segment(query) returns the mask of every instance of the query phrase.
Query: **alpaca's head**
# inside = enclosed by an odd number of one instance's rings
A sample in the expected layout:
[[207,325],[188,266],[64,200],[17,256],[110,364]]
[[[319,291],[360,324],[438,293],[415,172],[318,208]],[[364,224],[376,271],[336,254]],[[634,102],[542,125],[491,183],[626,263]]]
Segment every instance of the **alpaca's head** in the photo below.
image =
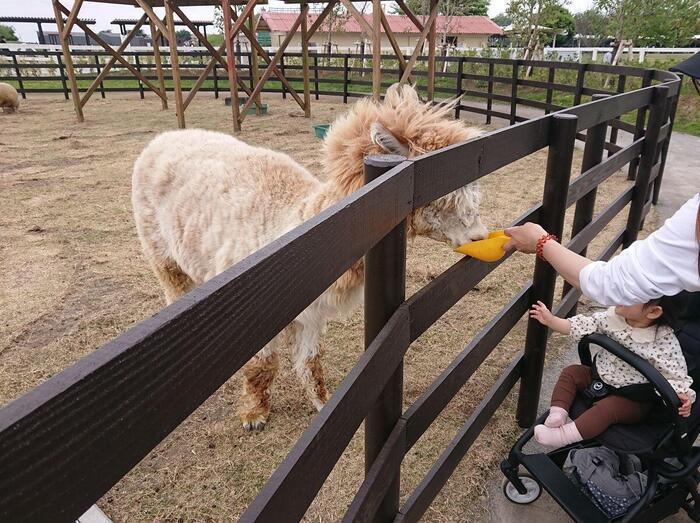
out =
[[[458,120],[451,118],[454,105],[434,106],[421,102],[415,90],[410,86],[395,84],[389,88],[382,104],[368,99],[357,102],[347,114],[337,119],[330,128],[325,141],[325,166],[331,180],[336,183],[341,194],[346,195],[360,188],[363,184],[363,161],[366,156],[376,154],[398,154],[409,158],[473,138],[481,134],[478,129],[468,127]],[[479,218],[480,191],[476,183],[465,186],[415,211],[409,219],[409,234],[425,236],[457,246],[470,241],[485,238],[488,232]]]

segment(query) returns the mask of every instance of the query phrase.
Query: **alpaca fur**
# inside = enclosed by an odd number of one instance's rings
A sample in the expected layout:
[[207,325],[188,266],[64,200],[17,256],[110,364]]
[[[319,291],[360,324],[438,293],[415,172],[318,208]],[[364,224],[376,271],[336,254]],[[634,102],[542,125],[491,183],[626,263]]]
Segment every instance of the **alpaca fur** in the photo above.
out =
[[[285,154],[247,144],[229,135],[201,130],[184,130],[162,133],[147,146],[134,164],[132,201],[137,228],[144,253],[164,289],[168,304],[354,191],[363,184],[363,158],[369,154],[400,153],[410,157],[475,137],[478,132],[449,117],[453,106],[432,107],[421,102],[412,87],[391,86],[383,103],[361,100],[331,126],[324,144],[327,182],[320,181]],[[270,389],[279,367],[278,351],[287,344],[293,346],[294,367],[312,404],[319,410],[328,398],[322,364],[322,339],[328,321],[359,306],[364,277],[362,259],[336,281],[243,368],[244,382],[239,411],[245,429],[262,430],[270,413]],[[409,218],[409,236],[424,235],[454,246],[485,237],[487,231],[478,217],[479,191],[472,183],[414,212]]]
[[15,112],[19,107],[19,97],[18,93],[14,87],[6,83],[0,83],[0,108],[2,108],[4,112]]

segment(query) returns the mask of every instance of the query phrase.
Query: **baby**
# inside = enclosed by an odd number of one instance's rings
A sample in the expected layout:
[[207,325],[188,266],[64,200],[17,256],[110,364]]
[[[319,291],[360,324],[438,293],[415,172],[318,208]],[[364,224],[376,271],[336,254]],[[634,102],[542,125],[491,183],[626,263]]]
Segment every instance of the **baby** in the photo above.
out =
[[[552,393],[550,412],[544,424],[535,426],[535,439],[543,445],[559,447],[595,437],[603,432],[612,424],[630,424],[642,421],[651,409],[656,395],[650,388],[636,386],[637,392],[630,394],[631,389],[616,391],[621,387],[649,383],[638,371],[609,352],[602,350],[594,357],[593,366],[571,365],[563,370]],[[663,309],[658,299],[645,304],[612,307],[606,311],[597,313],[591,316],[579,315],[566,319],[555,317],[541,301],[533,305],[529,316],[555,331],[572,337],[576,343],[584,336],[596,332],[606,335],[648,361],[665,377],[676,392],[681,402],[679,414],[686,417],[690,414],[691,406],[695,399],[695,391],[691,389],[692,379],[688,374],[684,355],[672,329],[663,322]],[[605,384],[612,393],[597,401],[574,421],[567,423],[568,413],[577,391],[584,390],[597,378]]]

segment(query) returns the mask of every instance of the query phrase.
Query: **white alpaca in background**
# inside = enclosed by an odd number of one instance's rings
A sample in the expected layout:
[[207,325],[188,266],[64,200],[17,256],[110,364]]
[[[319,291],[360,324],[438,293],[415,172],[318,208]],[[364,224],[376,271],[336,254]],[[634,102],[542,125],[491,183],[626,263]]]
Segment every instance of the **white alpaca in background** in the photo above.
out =
[[[168,304],[354,191],[363,186],[363,158],[369,154],[392,153],[410,157],[473,138],[480,132],[450,117],[452,106],[431,106],[420,101],[413,87],[394,85],[388,90],[383,104],[362,99],[332,125],[325,140],[325,167],[328,177],[323,183],[287,155],[267,149],[251,146],[229,135],[201,130],[185,130],[162,133],[147,146],[136,161],[133,174],[132,200],[136,224],[144,253],[164,289]],[[361,302],[364,266],[361,259],[244,366],[244,384],[239,411],[245,429],[262,430],[270,413],[270,388],[278,369],[278,350],[288,342],[294,349],[294,367],[313,405],[319,410],[328,399],[321,359],[323,351],[321,339],[329,320],[357,307]],[[454,246],[485,237],[487,232],[479,217],[480,193],[475,183],[458,189],[409,215],[408,236],[423,235]]]

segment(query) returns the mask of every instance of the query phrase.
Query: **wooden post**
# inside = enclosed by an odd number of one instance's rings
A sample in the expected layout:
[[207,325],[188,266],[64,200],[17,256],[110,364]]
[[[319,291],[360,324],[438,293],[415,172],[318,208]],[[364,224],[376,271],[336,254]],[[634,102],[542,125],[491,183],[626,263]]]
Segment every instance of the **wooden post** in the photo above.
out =
[[59,73],[62,85],[64,96],[66,100],[70,99],[66,78],[65,72],[65,68],[60,54],[56,54],[56,57],[59,70]]
[[[623,93],[625,89],[626,77],[623,73],[618,76],[617,89],[617,93]],[[618,135],[618,129],[615,127],[611,127],[610,134],[610,143],[616,146]],[[607,156],[610,157],[615,153],[611,150],[609,150]]]
[[587,64],[582,63],[578,65],[578,70],[577,79],[574,97],[574,106],[577,106],[581,104],[582,94],[583,89],[585,80],[585,73],[587,68]]
[[[568,114],[557,114],[552,116],[549,133],[549,149],[546,174],[540,218],[540,224],[549,232],[561,237],[563,230],[569,181],[576,134],[577,116]],[[528,324],[518,400],[517,419],[520,427],[530,427],[535,420],[540,392],[548,329],[536,321],[530,319]],[[536,259],[531,298],[532,303],[539,300],[551,307],[555,288],[556,272],[547,261]]]
[[167,98],[167,94],[165,86],[165,82],[162,64],[162,60],[159,42],[157,41],[156,34],[156,30],[154,22],[149,18],[150,31],[152,46],[153,46],[154,60],[159,87],[164,96],[162,98],[161,96],[162,108],[164,110],[168,109]]
[[227,68],[231,101],[231,106],[234,132],[239,132],[241,129],[241,125],[239,113],[239,106],[237,82],[236,61],[234,53],[231,30],[232,30],[230,4],[230,0],[221,0],[223,14],[224,30],[224,36],[226,51]]
[[319,101],[319,77],[318,60],[317,53],[314,53],[313,61],[314,61],[314,73],[315,95],[315,99]]
[[84,122],[84,117],[80,100],[80,96],[73,66],[72,58],[69,46],[68,39],[70,35],[63,36],[64,28],[64,24],[61,10],[61,6],[58,0],[52,0],[53,8],[62,49],[63,57],[69,82],[70,82],[71,94],[78,122]]
[[[285,68],[284,58],[284,53],[281,54],[279,65],[280,63],[280,70],[282,74],[282,75],[286,77]],[[287,96],[286,89],[284,83],[281,83],[282,96],[284,100]],[[280,51],[275,51],[278,52]]]
[[[456,95],[461,96],[463,92],[463,75],[464,57],[460,57],[458,65],[457,82]],[[455,107],[455,119],[460,119],[461,111],[461,98]]]
[[630,207],[623,245],[624,249],[635,241],[644,219],[644,208],[648,199],[651,173],[657,156],[657,151],[659,147],[658,140],[660,129],[667,115],[666,111],[669,87],[661,85],[655,87],[650,109],[649,121],[644,138],[644,146],[639,161],[639,168],[635,180],[634,191]]
[[511,97],[510,120],[510,125],[514,125],[516,123],[517,107],[517,98],[518,86],[517,82],[518,80],[519,60],[515,59],[512,66],[511,89]]
[[311,116],[310,109],[310,97],[309,74],[309,61],[308,38],[308,4],[306,1],[302,0],[300,8],[302,17],[301,24],[302,59],[302,65],[304,98],[304,115],[307,119]]
[[491,97],[493,93],[494,85],[493,78],[495,74],[495,65],[493,61],[489,62],[488,77],[489,77],[488,82],[487,91],[489,95],[486,102],[487,106],[486,124],[488,125],[491,124],[492,118],[492,109],[493,101]]
[[[94,56],[94,60],[96,65],[96,72],[98,77],[101,71],[101,64],[99,58],[99,54],[96,52]],[[105,99],[106,95],[105,94],[104,84],[101,80],[99,87],[102,99]]]
[[553,94],[553,89],[552,84],[554,83],[555,77],[556,67],[549,67],[548,74],[548,83],[547,87],[546,100],[547,106],[545,109],[545,114],[550,114],[551,110],[548,105],[552,104]]
[[[405,219],[365,254],[365,348],[366,350],[388,320],[405,299],[406,241],[406,222]],[[403,405],[402,393],[403,389],[403,364],[401,362],[387,384],[365,421],[365,473],[369,471],[402,413]],[[370,182],[404,161],[405,157],[394,155],[377,155],[364,158],[364,174],[365,184]],[[393,521],[399,509],[400,468],[396,474],[376,514],[376,521]]]
[[26,95],[19,65],[16,55],[13,51],[12,55],[12,59],[15,71],[15,74],[18,82],[19,88],[19,92],[24,100],[26,99]]
[[[171,0],[164,1],[167,28],[168,32],[167,38],[169,43],[171,67],[173,86],[173,91],[175,99],[177,118],[179,128],[185,128],[184,102],[183,102],[177,45],[175,25]],[[224,20],[226,16],[227,11],[224,11]]]
[[[586,135],[586,140],[583,155],[581,170],[582,174],[602,162],[605,149],[605,144],[607,133],[608,122],[603,122],[588,129]],[[571,237],[574,237],[592,221],[595,207],[597,188],[594,187],[576,203],[572,227]],[[562,296],[564,296],[570,291],[571,287],[568,283],[564,282]],[[592,96],[593,101],[606,98],[610,95],[600,94],[596,94]],[[568,315],[572,316],[576,314],[576,305]],[[586,246],[580,253],[584,257],[587,251]]]
[[[664,172],[668,150],[675,120],[675,116],[680,96],[682,85],[681,85],[678,92],[673,99],[668,105],[669,127],[668,134],[662,145],[661,154],[661,162],[658,174],[653,186],[652,202],[655,206],[658,202],[661,186],[662,179]],[[683,76],[681,76],[681,83],[683,79]]]
[[[428,36],[428,49],[427,94],[428,101],[433,101],[434,97],[435,71],[436,39],[436,20],[434,16],[430,21]],[[436,6],[439,0],[430,0],[431,10]]]
[[[144,90],[142,82],[138,80],[139,91],[141,100],[142,99],[144,99]],[[134,55],[135,60],[135,64],[137,71],[141,72],[140,62],[138,54]]]
[[349,64],[349,54],[345,54],[344,57],[343,83],[343,103],[347,105],[348,97],[348,93],[349,71],[348,72]]
[[[637,110],[637,115],[634,136],[634,142],[644,135],[644,128],[646,117],[646,107]],[[637,169],[639,162],[639,158],[633,158],[629,165],[628,175],[627,180],[634,180],[636,175]],[[642,88],[648,87],[651,83],[653,72],[652,70],[646,70],[643,77],[642,84]]]
[[[257,83],[258,83],[259,73],[258,53],[256,48],[251,45],[250,61],[249,62],[251,74],[251,93]],[[257,24],[254,12],[251,12],[250,19],[250,24],[251,34],[255,35],[257,28]],[[261,97],[258,93],[255,100],[256,104],[256,113],[259,117],[262,114]]]
[[372,39],[372,93],[374,101],[379,101],[381,96],[381,8],[381,0],[372,0],[373,10]]
[[213,69],[213,74],[214,92],[215,100],[219,98],[218,77],[217,69],[219,64],[215,62]]

